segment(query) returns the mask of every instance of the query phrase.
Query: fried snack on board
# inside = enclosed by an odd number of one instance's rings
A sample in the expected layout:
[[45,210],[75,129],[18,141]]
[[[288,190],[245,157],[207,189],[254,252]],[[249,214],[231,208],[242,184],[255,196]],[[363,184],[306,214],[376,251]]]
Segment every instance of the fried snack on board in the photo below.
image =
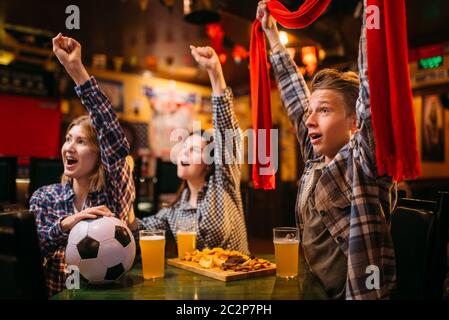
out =
[[201,251],[198,250],[185,254],[184,260],[198,263],[202,268],[209,269],[230,270],[247,272],[256,270],[265,269],[271,266],[271,263],[267,260],[246,255],[234,250],[226,250],[222,248],[216,248],[210,249],[206,248]]

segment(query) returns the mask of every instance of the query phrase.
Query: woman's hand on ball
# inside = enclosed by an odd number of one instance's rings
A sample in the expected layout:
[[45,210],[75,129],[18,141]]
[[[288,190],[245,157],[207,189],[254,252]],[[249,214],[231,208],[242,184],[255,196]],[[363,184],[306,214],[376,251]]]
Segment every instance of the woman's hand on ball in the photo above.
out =
[[65,217],[60,223],[62,231],[66,233],[72,229],[76,224],[82,220],[87,219],[93,219],[97,218],[101,216],[113,217],[114,215],[106,206],[102,205],[85,209],[73,215]]

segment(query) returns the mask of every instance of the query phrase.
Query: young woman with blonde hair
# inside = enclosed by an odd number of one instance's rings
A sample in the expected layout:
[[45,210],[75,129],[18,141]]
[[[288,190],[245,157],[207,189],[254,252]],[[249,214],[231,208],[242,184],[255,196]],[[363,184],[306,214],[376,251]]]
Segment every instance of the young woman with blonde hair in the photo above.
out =
[[126,221],[135,197],[135,192],[130,164],[127,160],[130,146],[108,99],[100,90],[94,78],[89,76],[81,60],[81,45],[73,39],[59,35],[53,39],[53,50],[58,59],[76,84],[75,91],[90,114],[76,119],[69,125],[61,152],[64,168],[64,172],[61,183],[42,187],[34,193],[30,201],[30,211],[35,214],[41,249],[43,257],[49,296],[64,289],[66,278],[64,252],[67,243],[69,230],[81,220],[95,218],[99,216],[115,216]]

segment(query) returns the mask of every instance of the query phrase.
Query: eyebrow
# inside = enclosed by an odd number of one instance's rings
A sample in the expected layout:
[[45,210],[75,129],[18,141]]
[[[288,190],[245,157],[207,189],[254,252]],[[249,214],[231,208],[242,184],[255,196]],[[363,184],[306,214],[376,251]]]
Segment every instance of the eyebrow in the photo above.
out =
[[[75,138],[87,139],[87,136],[81,135],[77,135],[79,136],[75,136]],[[69,133],[67,133],[66,138],[69,137],[74,137]]]
[[327,99],[323,100],[318,100],[318,103],[321,104],[330,104],[329,100]]
[[317,107],[313,108],[310,106],[309,105],[308,112],[309,113],[310,113],[315,110],[319,110],[319,109],[324,107],[323,104],[327,104],[326,105],[325,107],[329,109],[334,109],[334,108],[329,102],[325,101],[324,101],[320,103]]

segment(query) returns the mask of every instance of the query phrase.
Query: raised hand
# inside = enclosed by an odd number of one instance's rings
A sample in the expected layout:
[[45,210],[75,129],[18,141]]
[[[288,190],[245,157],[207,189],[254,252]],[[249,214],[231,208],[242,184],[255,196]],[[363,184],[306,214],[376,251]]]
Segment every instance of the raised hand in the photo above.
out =
[[273,17],[269,12],[267,8],[267,3],[271,0],[263,0],[259,1],[256,13],[256,17],[261,23],[262,28],[266,35],[271,48],[274,52],[278,49],[284,48],[280,41],[279,33],[276,21]]
[[201,66],[205,68],[208,72],[212,87],[214,95],[221,95],[226,88],[226,84],[225,82],[221,65],[219,58],[214,49],[210,47],[196,47],[191,45],[190,47],[192,55],[197,63]]
[[89,76],[81,61],[81,46],[74,38],[64,37],[60,32],[57,36],[52,39],[53,47],[53,51],[55,55],[59,61],[64,67],[69,74],[75,82],[78,85],[82,84],[88,80],[89,80]]
[[197,47],[190,45],[191,53],[195,60],[200,66],[205,68],[207,71],[216,72],[221,72],[221,65],[218,56],[213,48],[208,46],[204,47]]
[[52,39],[53,45],[53,51],[61,64],[65,66],[69,64],[77,64],[81,63],[81,46],[74,38],[64,37],[60,32],[57,36]]

